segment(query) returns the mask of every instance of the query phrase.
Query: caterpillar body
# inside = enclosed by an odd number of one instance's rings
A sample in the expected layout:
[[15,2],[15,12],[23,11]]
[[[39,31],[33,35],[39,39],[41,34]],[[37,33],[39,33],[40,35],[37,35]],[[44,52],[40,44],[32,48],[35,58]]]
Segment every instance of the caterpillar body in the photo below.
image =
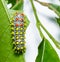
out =
[[25,33],[26,29],[25,25],[24,14],[18,13],[16,13],[15,16],[14,16],[12,21],[11,22],[11,32],[13,44],[13,48],[14,52],[18,54],[23,53],[24,53],[26,49],[25,44]]

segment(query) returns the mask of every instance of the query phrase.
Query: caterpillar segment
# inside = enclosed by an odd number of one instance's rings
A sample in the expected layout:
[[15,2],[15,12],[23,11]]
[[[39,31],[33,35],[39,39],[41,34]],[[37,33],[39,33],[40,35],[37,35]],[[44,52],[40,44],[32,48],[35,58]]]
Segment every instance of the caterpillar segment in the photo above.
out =
[[19,13],[15,13],[14,17],[12,18],[13,20],[11,22],[11,32],[13,44],[13,48],[14,52],[18,54],[23,53],[24,53],[26,49],[25,44],[26,43],[25,40],[25,36],[26,26],[24,18],[24,14]]

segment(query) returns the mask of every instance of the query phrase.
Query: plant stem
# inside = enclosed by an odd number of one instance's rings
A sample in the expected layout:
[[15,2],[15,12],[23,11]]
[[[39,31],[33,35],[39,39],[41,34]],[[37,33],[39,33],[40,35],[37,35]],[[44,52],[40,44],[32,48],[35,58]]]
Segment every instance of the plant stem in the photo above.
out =
[[45,28],[40,21],[37,15],[37,13],[32,0],[30,0],[32,7],[36,20],[36,25],[39,31],[40,33],[41,31],[43,38],[44,36],[44,35],[39,27],[41,26],[46,33],[47,33],[50,38],[59,49],[60,49],[60,43],[54,39],[54,38]]
[[59,42],[56,40],[55,39],[45,28],[41,23],[41,26],[48,35],[50,38],[59,49],[60,49],[60,42]]
[[40,26],[37,22],[36,24],[37,28],[42,39],[45,38],[45,37],[42,32],[40,28]]
[[31,2],[31,3],[34,13],[36,20],[36,25],[38,29],[41,36],[41,38],[45,38],[45,37],[42,32],[40,28],[40,22],[36,13],[36,9],[35,8],[32,0],[30,0]]
[[34,1],[36,1],[40,4],[47,7],[52,10],[60,17],[60,13],[53,7],[51,3],[41,2],[37,0]]
[[12,9],[17,10],[19,10],[23,12],[23,5],[24,1],[22,0],[21,0],[13,6]]
[[18,3],[18,0],[16,0],[16,3]]

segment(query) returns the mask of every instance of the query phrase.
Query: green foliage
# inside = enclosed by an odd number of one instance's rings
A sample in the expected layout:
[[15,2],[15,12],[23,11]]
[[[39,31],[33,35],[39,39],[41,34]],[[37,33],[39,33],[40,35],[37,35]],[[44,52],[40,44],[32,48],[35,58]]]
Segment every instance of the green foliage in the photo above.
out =
[[[1,0],[0,1],[0,62],[5,62],[9,54],[10,48],[10,39],[11,41],[9,34],[10,36],[10,28],[7,27],[9,27],[9,20],[6,12],[3,5]],[[7,30],[9,29],[9,31]],[[7,46],[8,46],[8,47],[7,48]]]
[[50,9],[53,10],[60,18],[60,6],[55,4],[50,3],[49,6]]
[[12,5],[15,5],[16,4],[16,0],[8,0],[8,3],[12,3]]
[[59,25],[60,27],[60,18],[56,18],[57,22]]
[[12,9],[17,10],[23,10],[23,0],[21,0],[13,6]]
[[13,7],[15,5],[17,1],[15,0],[4,0],[8,3],[7,4],[11,3]]
[[52,46],[47,39],[43,39],[41,43],[38,48],[38,55],[36,59],[36,62],[59,62],[59,58],[56,52]]

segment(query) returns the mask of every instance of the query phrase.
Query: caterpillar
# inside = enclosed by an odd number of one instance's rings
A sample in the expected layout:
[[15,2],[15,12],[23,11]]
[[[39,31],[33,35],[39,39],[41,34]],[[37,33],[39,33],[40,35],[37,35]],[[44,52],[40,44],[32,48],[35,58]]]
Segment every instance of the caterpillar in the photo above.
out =
[[26,29],[25,25],[24,14],[22,13],[15,13],[15,14],[12,21],[11,22],[11,32],[12,38],[11,36],[13,43],[13,48],[14,52],[18,54],[23,53],[24,53],[26,49],[25,42],[25,33]]

